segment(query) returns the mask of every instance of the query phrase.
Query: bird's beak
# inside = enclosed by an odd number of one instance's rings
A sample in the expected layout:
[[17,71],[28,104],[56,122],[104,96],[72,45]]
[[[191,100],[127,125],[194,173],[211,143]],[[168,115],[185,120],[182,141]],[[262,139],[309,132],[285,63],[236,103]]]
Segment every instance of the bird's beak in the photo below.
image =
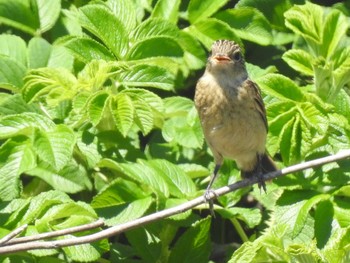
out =
[[213,55],[213,60],[217,62],[218,63],[227,63],[231,61],[231,58],[227,56],[223,55],[215,55],[214,57]]

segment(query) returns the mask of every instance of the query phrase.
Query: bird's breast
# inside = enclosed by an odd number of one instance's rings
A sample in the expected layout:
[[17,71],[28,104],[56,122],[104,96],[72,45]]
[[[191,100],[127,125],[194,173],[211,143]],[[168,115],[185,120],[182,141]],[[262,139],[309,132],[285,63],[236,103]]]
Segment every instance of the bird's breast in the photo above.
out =
[[199,114],[205,137],[209,145],[214,151],[219,152],[222,156],[237,160],[237,156],[246,152],[264,152],[266,136],[266,130],[263,122],[254,104],[255,102],[243,87],[238,84],[234,87],[222,88],[218,82],[209,77],[203,77],[198,83],[196,89],[195,104]]

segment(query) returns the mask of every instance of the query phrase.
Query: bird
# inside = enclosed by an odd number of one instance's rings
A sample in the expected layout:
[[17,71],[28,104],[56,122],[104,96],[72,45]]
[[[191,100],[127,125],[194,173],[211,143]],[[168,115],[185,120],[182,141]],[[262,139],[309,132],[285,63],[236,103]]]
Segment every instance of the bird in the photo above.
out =
[[[207,62],[205,72],[199,79],[196,84],[194,100],[201,124],[205,140],[213,155],[215,163],[215,167],[204,196],[207,201],[210,200],[210,196],[211,188],[223,163],[224,159],[229,159],[234,160],[241,171],[241,178],[250,178],[254,176],[258,177],[258,184],[266,193],[266,186],[262,176],[265,173],[277,170],[276,165],[269,155],[266,150],[266,140],[268,129],[265,106],[258,85],[249,78],[246,68],[242,50],[239,45],[233,41],[227,40],[217,40],[212,45]],[[211,211],[212,212],[213,204],[209,202]]]

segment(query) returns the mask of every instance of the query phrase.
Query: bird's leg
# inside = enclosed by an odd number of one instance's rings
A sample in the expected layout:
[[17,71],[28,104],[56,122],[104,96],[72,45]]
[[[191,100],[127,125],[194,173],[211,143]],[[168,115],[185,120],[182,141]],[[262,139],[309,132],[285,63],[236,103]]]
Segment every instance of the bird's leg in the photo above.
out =
[[261,192],[261,189],[263,189],[265,193],[267,192],[266,188],[266,184],[264,180],[263,179],[262,162],[262,156],[259,154],[257,154],[257,159],[256,172],[256,176],[257,176],[259,181],[258,182],[258,186]]
[[213,201],[211,198],[210,200],[211,194],[215,195],[215,191],[214,193],[211,189],[212,185],[214,182],[217,176],[219,170],[221,166],[220,164],[216,164],[214,169],[213,174],[211,177],[211,179],[207,187],[206,191],[204,195],[204,199],[209,203],[209,209],[212,216],[216,216],[214,214],[213,205]]
[[263,179],[262,159],[262,155],[258,154],[257,155],[257,162],[253,170],[251,171],[241,171],[242,177],[245,178],[251,178],[252,176],[256,176],[258,179],[258,186],[260,190],[260,192],[262,188],[266,194],[266,191],[267,193],[265,181]]

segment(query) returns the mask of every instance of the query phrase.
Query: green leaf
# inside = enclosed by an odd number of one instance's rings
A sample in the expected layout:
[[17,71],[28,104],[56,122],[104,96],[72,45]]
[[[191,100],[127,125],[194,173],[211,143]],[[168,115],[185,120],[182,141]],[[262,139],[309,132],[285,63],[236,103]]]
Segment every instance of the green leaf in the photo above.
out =
[[321,49],[323,49],[322,54],[324,54],[324,57],[328,58],[332,56],[337,48],[340,44],[341,39],[345,36],[349,26],[347,19],[340,11],[333,9],[326,17],[324,22],[322,36],[323,36]]
[[4,35],[0,35],[0,54],[1,56],[5,56],[20,64],[25,67],[27,66],[26,45],[25,41],[21,38],[17,36],[13,35],[8,35],[2,34]]
[[191,108],[186,116],[176,117],[169,118],[171,119],[165,121],[164,126],[163,124],[162,134],[165,140],[169,142],[175,142],[183,146],[191,148],[201,148],[203,144],[204,138],[200,122],[196,111],[194,107]]
[[93,4],[83,6],[79,10],[79,21],[82,26],[102,41],[118,59],[123,58],[126,53],[128,49],[128,36],[124,26],[122,22],[110,11],[102,6]]
[[15,136],[20,134],[27,135],[31,134],[33,128],[37,128],[41,130],[50,130],[55,127],[54,123],[49,119],[43,116],[36,113],[31,113],[27,112],[29,113],[18,114],[5,116],[0,118],[0,138],[7,138]]
[[60,41],[60,43],[66,48],[78,59],[86,63],[87,63],[93,60],[97,60],[102,59],[108,61],[114,61],[115,59],[114,55],[104,46],[98,42],[90,38],[86,37],[75,37],[73,36]]
[[180,5],[181,1],[179,0],[158,0],[151,14],[151,18],[161,18],[165,20],[169,21],[174,24],[176,24],[178,20],[179,10]]
[[36,2],[25,1],[21,0],[6,1],[8,0],[0,0],[0,22],[4,24],[15,28],[32,35],[35,35],[36,31],[40,26],[40,23],[38,19],[37,12],[31,8],[31,4]]
[[31,147],[30,141],[22,137],[18,139],[14,140],[9,140],[1,146],[0,151],[0,200],[6,201],[11,200],[18,197],[21,191],[22,186],[19,177],[22,173],[31,169],[36,166],[36,157]]
[[188,18],[192,25],[193,24],[197,22],[202,21],[214,14],[216,12],[229,1],[227,0],[191,0],[188,7]]
[[305,100],[305,96],[302,91],[293,81],[286,77],[282,75],[278,74],[268,74],[255,80],[263,92],[267,92],[266,93],[282,100],[286,100],[303,101]]
[[[79,262],[91,262],[96,261],[101,258],[102,253],[107,251],[108,249],[108,243],[105,241],[104,243],[105,249],[101,249],[100,247],[103,243],[102,242],[104,241],[98,241],[96,242],[79,245],[72,246],[68,246],[63,248],[62,249],[67,256],[69,258],[74,261]],[[76,236],[70,235],[66,235],[62,237],[65,239],[71,239],[75,237]]]
[[157,66],[153,66],[142,64],[136,65],[122,71],[116,76],[117,82],[116,84],[134,87],[152,87],[167,90],[172,90],[174,86],[175,76],[168,71],[162,68]]
[[25,80],[25,84],[22,90],[23,97],[28,103],[44,95],[48,95],[57,93],[57,97],[55,99],[55,104],[63,100],[72,98],[76,91],[75,88],[77,81],[75,77],[72,73],[67,70],[63,68],[49,68],[45,67],[47,68],[43,68],[32,70],[26,75]]
[[27,70],[25,66],[16,61],[11,58],[6,57],[4,56],[0,56],[0,87],[3,88],[10,90],[16,90],[20,89],[23,85],[23,79]]
[[100,91],[102,92],[95,93],[92,97],[89,103],[88,110],[90,121],[96,126],[99,124],[106,113],[109,109],[108,106],[110,99],[109,100],[110,97],[108,93],[104,91]]
[[187,32],[181,30],[179,38],[179,42],[183,48],[185,52],[184,53],[184,59],[188,67],[195,70],[200,69],[205,65],[207,56],[203,48],[197,39]]
[[[162,246],[162,242],[158,236],[157,235],[158,233],[155,234],[148,230],[149,229],[142,228],[138,228],[134,230],[132,230],[127,232],[127,238],[129,243],[134,247],[137,252],[137,253],[142,260],[142,262],[149,263],[156,262],[158,261],[161,254]],[[145,244],[145,246],[139,246],[140,243]]]
[[60,191],[56,191],[50,190],[52,191],[43,192],[34,197],[31,198],[30,202],[28,207],[22,215],[21,220],[16,225],[20,226],[24,224],[31,224],[37,219],[42,217],[48,209],[58,204],[73,203],[73,202],[69,197],[69,196]]
[[64,167],[60,170],[56,171],[49,165],[45,163],[41,163],[33,169],[27,172],[29,175],[37,177],[41,179],[51,186],[56,190],[68,193],[77,193],[84,190],[92,188],[92,185],[84,168],[73,161],[71,161]]
[[105,4],[109,7],[113,14],[118,18],[120,22],[122,22],[126,30],[126,32],[130,32],[131,30],[135,28],[137,21],[136,6],[135,2],[127,0],[120,0],[116,1],[112,0],[108,0]]
[[16,94],[14,95],[10,94],[2,93],[0,97],[0,116],[13,115],[22,113],[27,112],[37,112],[39,111],[37,105],[29,104],[25,102],[20,94]]
[[243,46],[242,42],[238,36],[230,26],[226,23],[219,20],[215,18],[209,18],[204,21],[200,21],[193,24],[189,27],[184,30],[195,37],[200,40],[207,49],[211,49],[210,48],[214,41],[221,39],[233,40],[241,46]]
[[99,164],[99,167],[109,168],[125,175],[132,180],[136,180],[139,183],[148,187],[157,194],[161,196],[168,197],[169,195],[169,188],[167,183],[165,179],[160,175],[158,173],[152,166],[148,165],[143,165],[136,163],[118,163],[110,159],[102,159]]
[[178,38],[180,31],[177,26],[169,22],[169,21],[157,18],[149,18],[138,25],[132,33],[132,38],[137,41],[144,40],[152,37],[161,36],[166,36],[172,38]]
[[40,30],[42,33],[47,31],[53,27],[57,20],[60,14],[61,8],[61,1],[59,0],[53,0],[49,1],[43,0],[36,0],[38,10],[38,14],[40,23]]
[[292,49],[290,50],[289,50],[283,54],[282,59],[288,63],[293,69],[303,74],[308,76],[312,76],[314,75],[312,63],[314,59],[310,54],[303,50],[299,49]]
[[72,157],[73,149],[75,145],[76,141],[75,134],[71,129],[64,125],[57,125],[54,130],[48,131],[37,131],[35,134],[34,145],[34,149],[40,158],[52,166],[57,171],[63,168],[68,162]]
[[170,37],[162,36],[153,36],[137,42],[131,47],[129,51],[127,56],[128,60],[135,60],[153,57],[163,56],[176,57],[183,57],[183,51],[181,47],[175,39]]
[[147,162],[140,160],[140,164],[149,165],[160,175],[166,180],[171,194],[172,195],[180,198],[192,196],[196,192],[196,188],[193,182],[186,174],[182,169],[175,165],[165,160],[151,160]]
[[112,107],[113,111],[113,116],[114,116],[117,127],[124,137],[127,135],[131,128],[134,122],[135,109],[133,103],[131,99],[127,94],[123,93],[119,93],[115,98],[115,102],[114,102]]
[[249,228],[252,228],[256,226],[260,223],[262,218],[260,210],[256,208],[254,209],[249,208],[231,207],[233,208],[218,209],[216,210],[219,214],[225,218],[230,219],[234,217],[240,219],[246,223]]
[[93,199],[91,204],[94,209],[104,208],[111,207],[122,204],[131,202],[140,199],[147,197],[147,193],[144,192],[140,186],[139,186],[134,182],[119,178],[112,182],[106,187],[99,192]]
[[261,45],[266,45],[271,44],[272,40],[272,35],[271,33],[272,29],[268,20],[257,9],[249,7],[240,7],[242,8],[228,9],[223,11],[216,14],[214,17],[226,23],[232,27],[237,35],[241,38],[253,42],[257,43]]
[[286,20],[285,25],[289,28],[296,33],[299,34],[308,41],[308,43],[313,46],[322,44],[322,39],[323,11],[321,6],[308,2],[304,5],[296,5],[290,9],[286,12],[284,14]]
[[325,200],[318,203],[316,208],[315,211],[315,235],[317,242],[317,247],[320,248],[324,248],[324,247],[328,241],[331,235],[332,229],[332,224],[334,212],[333,205],[329,200]]
[[210,223],[211,222],[210,217],[208,217],[199,221],[198,221],[190,228],[179,238],[170,254],[169,259],[169,263],[181,262],[185,263],[196,262],[206,262],[209,260],[210,250],[211,245],[209,237]]
[[154,125],[154,120],[153,113],[151,108],[147,103],[142,100],[134,100],[133,103],[135,110],[135,115],[134,120],[136,124],[140,129],[144,135],[148,134],[152,129]]
[[298,235],[299,235],[303,228],[306,222],[307,217],[311,208],[322,201],[329,200],[330,196],[326,194],[320,194],[311,198],[304,203],[298,213],[296,219],[294,227],[293,226],[292,237],[294,238]]
[[131,202],[118,205],[111,206],[104,208],[97,208],[96,211],[99,216],[105,219],[106,226],[112,226],[129,222],[140,217],[144,215],[149,208],[153,202],[153,197],[144,197],[146,198],[139,199]]
[[37,37],[34,37],[29,41],[28,46],[28,67],[32,69],[34,69],[47,66],[52,51],[52,47],[45,39]]

